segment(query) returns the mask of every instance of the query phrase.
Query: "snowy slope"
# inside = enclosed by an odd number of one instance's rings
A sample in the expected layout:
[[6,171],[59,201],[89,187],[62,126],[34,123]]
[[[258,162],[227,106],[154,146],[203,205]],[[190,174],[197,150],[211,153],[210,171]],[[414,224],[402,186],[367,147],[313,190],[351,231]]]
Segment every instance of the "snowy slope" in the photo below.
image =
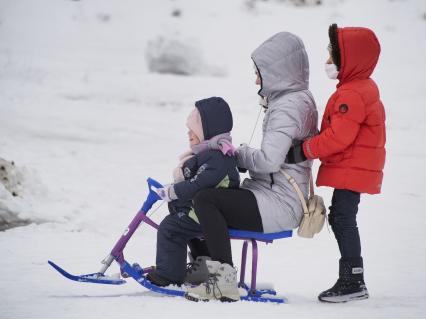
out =
[[[25,190],[19,198],[7,196],[1,188],[0,207],[16,207],[17,216],[35,221],[30,225],[0,232],[0,318],[82,318],[189,317],[226,318],[267,316],[272,318],[424,318],[426,314],[426,245],[423,182],[425,178],[426,147],[421,138],[426,134],[426,113],[423,102],[426,47],[426,2],[422,0],[388,1],[327,0],[320,6],[295,7],[286,1],[136,1],[0,0],[0,157],[14,162],[23,174]],[[387,112],[388,142],[383,195],[362,197],[359,216],[367,283],[372,299],[344,305],[327,305],[316,302],[316,295],[336,280],[338,251],[333,235],[325,230],[314,241],[295,238],[260,247],[259,281],[274,283],[276,289],[290,300],[288,305],[196,303],[156,295],[131,282],[121,287],[107,287],[70,282],[61,277],[46,264],[50,258],[77,274],[97,271],[103,258],[141,205],[146,193],[145,181],[148,175],[167,183],[179,154],[186,149],[185,119],[195,100],[214,95],[223,96],[230,104],[235,118],[234,137],[236,144],[248,141],[258,112],[257,98],[250,52],[270,35],[283,30],[294,32],[304,40],[311,62],[311,86],[321,114],[335,83],[327,79],[323,67],[327,53],[327,28],[332,21],[344,26],[352,25],[367,26],[375,30],[382,44],[382,54],[374,76],[379,85]],[[148,266],[155,261],[155,233],[145,226],[139,229],[125,251],[129,259]],[[192,76],[150,73],[151,56],[160,56],[168,44],[176,54],[165,58],[190,68]],[[329,203],[331,191],[321,187],[318,191]],[[235,263],[239,262],[240,243],[234,243]],[[158,222],[166,212],[163,205],[154,216]],[[259,126],[253,143],[258,145],[260,136]]]

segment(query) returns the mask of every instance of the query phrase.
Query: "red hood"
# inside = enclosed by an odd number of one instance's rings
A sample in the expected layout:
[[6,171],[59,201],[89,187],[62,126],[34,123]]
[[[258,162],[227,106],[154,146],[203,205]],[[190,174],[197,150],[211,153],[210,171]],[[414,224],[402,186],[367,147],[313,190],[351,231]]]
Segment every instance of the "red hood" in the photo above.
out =
[[370,77],[377,63],[380,52],[380,45],[378,40],[373,31],[367,28],[357,27],[348,27],[346,28],[338,28],[338,41],[341,58],[340,70],[338,76],[339,82],[338,86],[346,82],[358,79],[366,79]]

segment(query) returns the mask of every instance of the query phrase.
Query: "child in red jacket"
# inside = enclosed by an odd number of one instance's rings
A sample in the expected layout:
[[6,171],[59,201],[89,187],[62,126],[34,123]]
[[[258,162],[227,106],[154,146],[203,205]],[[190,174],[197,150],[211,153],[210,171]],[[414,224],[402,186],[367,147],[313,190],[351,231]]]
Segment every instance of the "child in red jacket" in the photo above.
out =
[[326,63],[326,73],[332,79],[338,79],[337,89],[329,99],[323,116],[320,134],[293,146],[287,156],[287,162],[295,163],[309,159],[320,158],[321,164],[317,178],[317,186],[328,186],[334,188],[329,217],[329,221],[335,235],[341,255],[339,266],[339,278],[333,287],[321,293],[318,297],[320,301],[333,302],[343,302],[356,299],[364,299],[369,297],[363,276],[364,272],[360,240],[356,219],[361,193],[378,194],[381,188],[385,158],[385,113],[376,84],[370,77],[377,63],[380,52],[380,45],[374,33],[368,28],[339,28],[334,24],[329,27],[330,44],[329,49],[330,56]]

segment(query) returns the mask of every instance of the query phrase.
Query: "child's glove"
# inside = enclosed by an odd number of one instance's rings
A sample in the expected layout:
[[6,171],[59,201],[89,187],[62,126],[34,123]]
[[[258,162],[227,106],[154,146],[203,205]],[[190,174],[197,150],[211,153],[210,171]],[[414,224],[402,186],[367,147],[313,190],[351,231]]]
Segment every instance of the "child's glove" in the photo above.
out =
[[302,162],[307,160],[307,158],[304,153],[303,150],[303,141],[297,140],[299,141],[294,141],[294,145],[290,148],[285,160],[285,163],[290,164],[294,164]]
[[177,199],[177,197],[174,191],[173,185],[165,185],[165,187],[163,188],[157,188],[153,186],[151,186],[151,188],[154,192],[158,194],[159,197],[163,200],[167,202]]

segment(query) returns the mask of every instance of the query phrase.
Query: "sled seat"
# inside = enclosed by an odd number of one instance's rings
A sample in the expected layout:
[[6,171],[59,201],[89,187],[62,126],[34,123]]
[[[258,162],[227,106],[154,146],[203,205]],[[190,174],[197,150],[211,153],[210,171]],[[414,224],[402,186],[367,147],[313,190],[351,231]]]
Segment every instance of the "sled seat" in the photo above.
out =
[[239,230],[233,229],[229,229],[229,233],[232,239],[237,239],[246,240],[253,239],[258,241],[262,241],[267,243],[271,243],[276,239],[280,239],[285,238],[292,237],[292,230],[288,230],[274,233],[264,233],[249,231]]
[[[268,243],[272,243],[274,240],[292,237],[292,230],[283,231],[274,233],[264,233],[240,230],[233,229],[229,229],[229,234],[232,239],[240,240],[244,240],[242,251],[240,274],[239,287],[246,289],[248,293],[248,296],[259,297],[263,294],[269,294],[276,295],[275,291],[270,289],[268,290],[260,290],[256,289],[257,266],[258,254],[257,241]],[[245,282],[245,276],[247,253],[248,244],[250,241],[252,248],[252,270],[250,288]]]

